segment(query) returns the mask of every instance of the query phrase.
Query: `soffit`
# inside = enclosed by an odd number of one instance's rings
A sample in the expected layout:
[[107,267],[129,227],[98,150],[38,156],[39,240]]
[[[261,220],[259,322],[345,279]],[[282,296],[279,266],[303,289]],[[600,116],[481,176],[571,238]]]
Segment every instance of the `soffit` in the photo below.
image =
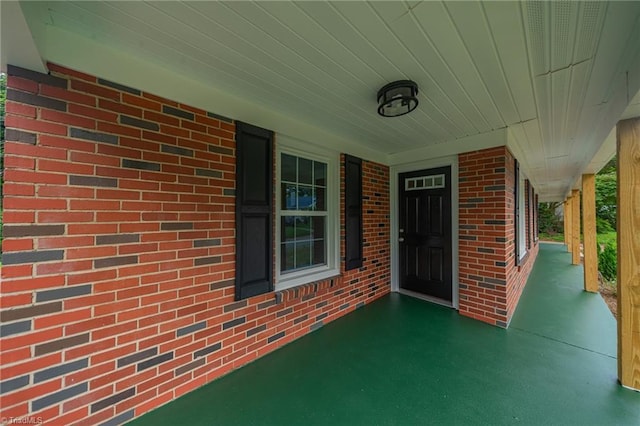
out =
[[[640,2],[258,2],[25,2],[21,5],[47,60],[56,62],[55,38],[37,28],[55,28],[92,41],[239,98],[245,102],[312,125],[384,155],[391,164],[417,151],[423,155],[450,151],[443,144],[463,152],[468,139],[508,129],[510,146],[520,157],[523,167],[544,199],[561,199],[594,157],[640,85],[636,65],[640,56]],[[413,79],[420,86],[419,109],[406,116],[390,119],[377,116],[375,93],[383,84],[400,79]],[[215,99],[202,100],[212,111],[242,119],[241,114]]]

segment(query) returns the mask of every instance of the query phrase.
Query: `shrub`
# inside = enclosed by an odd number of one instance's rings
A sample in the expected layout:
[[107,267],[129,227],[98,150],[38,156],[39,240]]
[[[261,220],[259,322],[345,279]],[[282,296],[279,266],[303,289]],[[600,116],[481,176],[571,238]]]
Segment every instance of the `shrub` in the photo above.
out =
[[596,175],[596,216],[610,224],[612,230],[616,228],[617,196],[617,178],[614,167],[612,172]]
[[600,272],[605,280],[611,281],[616,279],[617,271],[617,247],[613,244],[610,243],[605,246],[604,250],[600,251],[598,257],[598,268]]
[[538,205],[539,209],[538,210],[539,220],[538,227],[540,232],[552,235],[554,234],[563,233],[563,219],[559,214],[561,203],[554,202],[550,203],[543,202]]
[[610,222],[605,219],[598,217],[596,217],[596,226],[597,234],[605,234],[610,233],[615,231],[615,230],[610,223]]

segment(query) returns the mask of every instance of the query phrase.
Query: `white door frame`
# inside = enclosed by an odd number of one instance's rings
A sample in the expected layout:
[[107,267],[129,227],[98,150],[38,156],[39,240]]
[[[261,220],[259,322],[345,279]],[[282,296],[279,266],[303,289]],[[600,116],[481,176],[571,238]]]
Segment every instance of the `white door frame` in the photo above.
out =
[[459,278],[458,274],[459,256],[459,247],[458,243],[459,231],[459,212],[458,155],[449,156],[395,165],[390,167],[390,198],[391,206],[390,210],[391,224],[391,292],[400,292],[399,283],[399,246],[398,242],[399,228],[399,193],[398,188],[399,174],[426,169],[450,166],[451,170],[451,180],[450,184],[451,194],[451,216],[452,280],[452,306],[457,310],[459,305]]

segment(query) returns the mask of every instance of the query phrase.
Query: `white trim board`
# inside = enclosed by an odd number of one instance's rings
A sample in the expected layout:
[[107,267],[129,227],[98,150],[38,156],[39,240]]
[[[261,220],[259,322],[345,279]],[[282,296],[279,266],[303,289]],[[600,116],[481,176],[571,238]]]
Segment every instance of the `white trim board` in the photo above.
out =
[[0,6],[0,71],[6,72],[8,64],[43,73],[47,71],[35,42],[20,5],[19,1],[1,1]]

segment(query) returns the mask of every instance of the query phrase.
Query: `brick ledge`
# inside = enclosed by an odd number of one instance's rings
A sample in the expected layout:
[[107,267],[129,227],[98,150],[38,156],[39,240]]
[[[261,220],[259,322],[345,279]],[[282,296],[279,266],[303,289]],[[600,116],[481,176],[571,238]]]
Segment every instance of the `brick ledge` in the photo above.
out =
[[300,298],[308,297],[309,299],[315,296],[318,291],[331,288],[342,283],[343,275],[339,273],[338,275],[321,280],[303,284],[293,287],[275,292],[274,295],[275,303],[279,304]]

